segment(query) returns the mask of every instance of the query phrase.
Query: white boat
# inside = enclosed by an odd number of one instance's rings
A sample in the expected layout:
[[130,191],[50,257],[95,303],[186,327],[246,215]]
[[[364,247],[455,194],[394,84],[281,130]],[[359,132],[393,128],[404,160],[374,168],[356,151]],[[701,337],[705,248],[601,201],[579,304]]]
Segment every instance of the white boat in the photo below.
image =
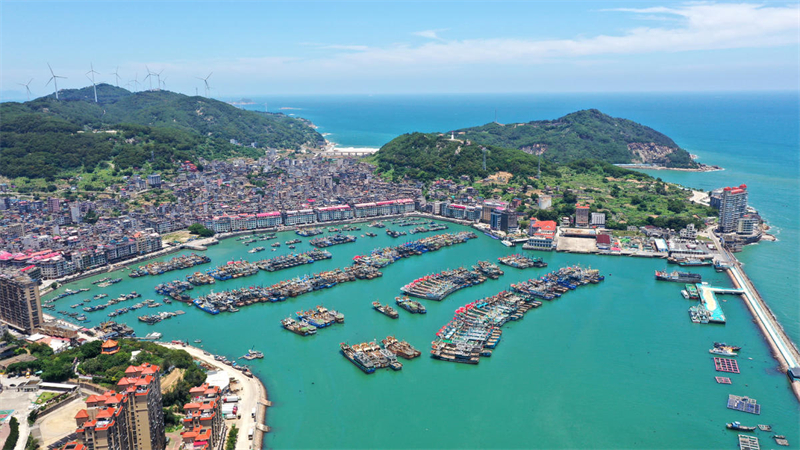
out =
[[689,299],[690,297],[689,293],[685,290],[681,290],[681,294],[685,299]]
[[505,246],[510,247],[514,247],[515,245],[516,244],[508,240],[502,240],[501,243]]
[[720,348],[716,348],[709,349],[709,353],[717,355],[726,356],[737,356],[737,353],[734,352],[729,349],[724,347]]
[[150,340],[157,340],[161,338],[162,336],[162,334],[158,332],[151,332],[145,336],[145,339]]

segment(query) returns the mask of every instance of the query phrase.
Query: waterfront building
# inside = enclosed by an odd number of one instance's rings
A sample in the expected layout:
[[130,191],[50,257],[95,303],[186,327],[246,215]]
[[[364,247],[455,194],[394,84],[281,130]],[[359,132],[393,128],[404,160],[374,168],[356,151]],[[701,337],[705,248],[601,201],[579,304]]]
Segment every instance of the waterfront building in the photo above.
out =
[[38,283],[24,272],[13,271],[11,272],[0,272],[0,321],[27,334],[31,334],[44,323],[43,318]]
[[475,206],[468,206],[466,210],[465,219],[475,222],[479,221],[481,217],[482,211],[481,207]]
[[584,206],[577,203],[576,208],[575,225],[578,227],[587,227],[589,224],[589,212],[590,214],[589,206]]
[[481,222],[487,223],[491,223],[491,217],[492,211],[496,208],[504,208],[507,206],[507,202],[500,201],[494,200],[486,200],[483,204]]
[[288,226],[314,223],[316,220],[316,215],[312,209],[303,209],[301,210],[297,210],[287,211],[283,213],[283,220],[284,224]]
[[759,234],[759,227],[761,220],[759,216],[751,214],[748,214],[738,219],[736,233],[742,235],[748,235]]
[[278,211],[269,212],[261,213],[256,214],[258,228],[263,228],[276,227],[282,225],[282,214]]
[[333,205],[335,206],[322,207],[316,209],[317,221],[322,222],[337,220],[347,220],[353,218],[353,209],[348,205]]
[[498,209],[493,209],[490,213],[489,225],[492,230],[500,230],[501,226],[501,221],[502,211]]
[[743,184],[738,187],[725,187],[722,192],[720,204],[718,231],[722,233],[728,233],[737,231],[738,222],[747,212],[747,204],[748,194],[746,185]]
[[373,202],[368,202],[364,203],[358,203],[354,205],[355,212],[355,216],[358,218],[373,217],[378,215],[377,204]]
[[466,219],[466,214],[467,208],[465,205],[455,204],[448,204],[445,210],[444,216],[459,219]]
[[555,249],[556,243],[555,239],[557,231],[557,225],[555,221],[541,221],[534,219],[532,219],[528,229],[529,239],[522,247],[525,249],[551,251]]
[[591,212],[591,225],[593,226],[600,227],[604,227],[605,225],[606,217],[605,213],[597,213],[593,212],[592,214]]

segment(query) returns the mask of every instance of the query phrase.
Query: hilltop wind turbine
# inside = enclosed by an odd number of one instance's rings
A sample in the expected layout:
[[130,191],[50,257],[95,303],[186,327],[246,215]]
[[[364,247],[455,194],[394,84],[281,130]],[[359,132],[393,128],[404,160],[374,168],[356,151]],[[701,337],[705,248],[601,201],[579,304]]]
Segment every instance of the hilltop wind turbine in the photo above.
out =
[[161,81],[160,76],[162,72],[163,74],[164,69],[161,70],[161,71],[155,74],[157,78],[158,84],[158,89],[160,92],[161,88]]
[[16,83],[18,84],[26,87],[27,95],[27,99],[29,102],[31,92],[29,88],[29,84],[32,82],[33,78],[31,78],[27,84],[20,83]]
[[149,79],[150,79],[149,86],[150,86],[150,90],[152,90],[152,76],[154,73],[150,71],[148,66],[146,66],[146,69],[148,73],[146,77],[145,77],[143,81]]
[[162,80],[159,81],[162,83],[163,89],[166,89],[166,81],[167,77],[166,77]]
[[55,83],[54,84],[56,100],[58,100],[58,94],[57,79],[60,78],[66,79],[66,77],[60,76],[56,76],[53,71],[49,63],[47,63],[49,70],[50,68],[51,74],[51,78],[46,85],[47,87],[51,81]]
[[118,73],[118,65],[115,71],[116,72],[110,73],[114,75],[115,75],[116,81],[116,86],[119,87],[119,83],[120,77]]
[[[95,103],[99,103],[98,102],[96,90],[96,86],[94,78],[94,74],[99,74],[98,72],[94,71],[93,66],[90,62],[90,66],[91,70],[85,74],[91,81],[93,86]],[[89,74],[91,74],[91,77],[89,77]]]
[[195,77],[198,79],[204,81],[205,85],[205,96],[208,97],[210,89],[211,89],[208,83],[208,80],[213,73],[212,71],[208,76],[204,78],[199,77]]

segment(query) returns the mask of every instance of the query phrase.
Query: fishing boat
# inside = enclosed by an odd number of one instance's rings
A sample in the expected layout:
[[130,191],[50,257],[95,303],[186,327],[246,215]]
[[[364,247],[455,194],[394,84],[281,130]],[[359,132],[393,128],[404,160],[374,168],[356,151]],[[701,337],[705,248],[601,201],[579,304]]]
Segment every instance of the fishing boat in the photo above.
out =
[[716,355],[725,356],[737,356],[738,354],[733,351],[732,351],[730,347],[715,347],[711,349],[710,348],[709,353]]
[[388,305],[383,305],[378,301],[374,301],[372,304],[373,308],[385,315],[391,318],[395,319],[399,318],[398,312]]
[[727,428],[732,430],[750,432],[755,431],[756,427],[755,426],[751,427],[742,425],[740,422],[736,421],[730,423],[726,423]]

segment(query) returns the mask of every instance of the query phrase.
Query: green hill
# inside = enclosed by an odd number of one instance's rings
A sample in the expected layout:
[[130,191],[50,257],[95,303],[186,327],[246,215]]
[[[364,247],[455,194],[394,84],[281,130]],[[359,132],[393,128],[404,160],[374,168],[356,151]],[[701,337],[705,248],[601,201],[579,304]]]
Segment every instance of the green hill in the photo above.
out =
[[[317,147],[325,140],[305,120],[292,118],[285,115],[242,110],[217,100],[165,91],[147,91],[134,93],[106,84],[97,85],[98,104],[94,102],[92,87],[59,92],[59,102],[51,95],[23,103],[0,103],[0,176],[52,179],[64,170],[81,169],[90,171],[103,161],[112,161],[120,168],[139,167],[149,162],[157,171],[173,167],[178,160],[196,160],[198,156],[214,159],[242,156],[258,157],[263,155],[263,147],[299,150],[302,146]],[[230,144],[231,139],[243,145]],[[257,148],[250,147],[250,143],[256,143]]]
[[457,139],[465,139],[478,144],[517,149],[534,154],[543,154],[545,159],[563,163],[583,159],[597,159],[614,164],[625,163],[652,163],[668,167],[681,168],[692,168],[697,166],[686,151],[682,149],[670,138],[648,127],[629,120],[611,117],[595,109],[589,109],[572,113],[558,119],[511,124],[492,123],[481,126],[455,130]]

